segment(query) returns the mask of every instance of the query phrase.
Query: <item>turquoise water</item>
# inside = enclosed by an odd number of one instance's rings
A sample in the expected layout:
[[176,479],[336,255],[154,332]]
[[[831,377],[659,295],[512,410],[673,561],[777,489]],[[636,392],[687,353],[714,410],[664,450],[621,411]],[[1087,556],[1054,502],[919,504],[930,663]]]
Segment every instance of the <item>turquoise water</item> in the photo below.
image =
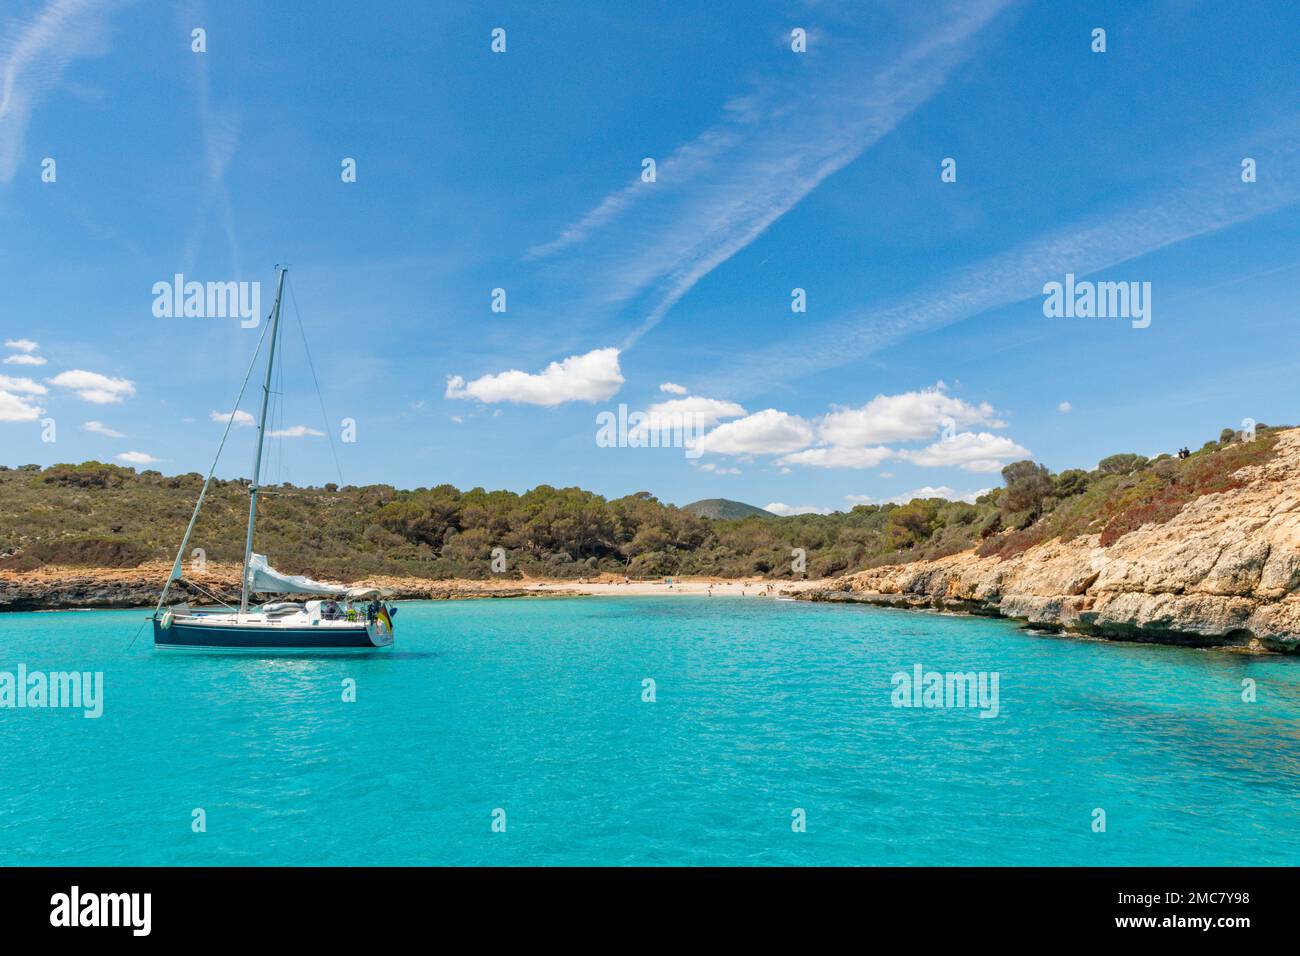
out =
[[[395,651],[348,657],[272,657],[154,652],[147,631],[127,650],[143,611],[0,615],[0,669],[104,671],[105,713],[96,721],[76,711],[0,709],[0,864],[806,864],[966,865],[1300,864],[1300,660],[1088,642],[1028,634],[1005,622],[876,609],[742,599],[675,597],[412,603],[401,607]],[[891,706],[891,675],[920,663],[928,670],[998,672],[1000,716],[986,720],[974,709],[904,709]],[[1257,702],[1241,701],[1242,678],[1256,681]],[[1106,833],[1092,833],[1093,808],[1106,810]],[[207,832],[191,832],[193,809],[205,810]],[[792,832],[793,809],[806,811],[807,832]],[[491,830],[494,809],[505,810],[505,833]],[[356,702],[342,701],[346,678],[356,680]],[[655,680],[655,702],[642,701],[644,678]]]

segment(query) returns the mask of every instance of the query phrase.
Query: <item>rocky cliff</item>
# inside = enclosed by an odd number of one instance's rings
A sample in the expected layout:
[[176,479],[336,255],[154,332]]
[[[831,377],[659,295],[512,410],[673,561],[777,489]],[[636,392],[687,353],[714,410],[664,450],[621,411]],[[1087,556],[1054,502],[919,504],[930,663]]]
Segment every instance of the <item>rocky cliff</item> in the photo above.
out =
[[1102,548],[1097,534],[1042,543],[1012,558],[980,557],[972,550],[936,560],[875,568],[840,578],[829,588],[804,595],[810,599],[958,611],[1010,618],[1053,630],[1113,639],[1300,652],[1300,428],[1280,433],[1276,455],[1266,464],[1244,468],[1235,476],[1243,486],[1194,499],[1167,523],[1144,525]]

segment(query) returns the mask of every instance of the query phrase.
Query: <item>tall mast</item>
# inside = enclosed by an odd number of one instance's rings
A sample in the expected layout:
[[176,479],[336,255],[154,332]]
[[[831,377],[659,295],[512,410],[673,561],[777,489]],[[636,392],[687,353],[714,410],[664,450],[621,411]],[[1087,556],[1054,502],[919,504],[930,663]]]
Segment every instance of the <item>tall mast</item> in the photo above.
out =
[[279,274],[277,291],[271,321],[269,350],[257,436],[257,441],[250,488],[250,503],[241,589],[240,614],[244,614],[247,610],[250,593],[249,567],[253,549],[257,503],[260,479],[260,471],[275,354],[281,310],[281,300],[287,267],[282,267]]

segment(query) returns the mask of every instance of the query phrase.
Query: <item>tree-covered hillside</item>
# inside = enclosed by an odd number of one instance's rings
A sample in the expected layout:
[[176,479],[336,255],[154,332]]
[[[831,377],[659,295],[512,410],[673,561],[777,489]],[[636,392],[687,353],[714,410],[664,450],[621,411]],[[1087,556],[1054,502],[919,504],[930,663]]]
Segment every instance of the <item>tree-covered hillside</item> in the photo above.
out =
[[[1229,430],[1187,458],[1113,454],[1091,470],[1070,469],[1055,475],[1034,462],[1016,462],[1003,469],[1003,485],[970,504],[929,498],[903,504],[865,505],[830,515],[709,519],[660,502],[646,491],[611,501],[581,489],[540,486],[522,494],[440,486],[403,491],[384,485],[307,488],[267,485],[259,510],[257,547],[281,570],[348,580],[372,574],[484,578],[490,575],[494,549],[504,549],[510,575],[583,577],[605,571],[636,576],[699,574],[726,576],[819,577],[883,564],[937,557],[977,546],[984,555],[1010,556],[1048,538],[1100,533],[1103,547],[1146,522],[1166,522],[1194,497],[1232,487],[1234,471],[1272,456],[1278,430],[1260,426],[1253,441]],[[134,566],[147,561],[171,561],[202,484],[198,473],[172,477],[96,462],[0,469],[0,570],[31,570],[46,565]],[[241,561],[248,501],[245,482],[215,481],[191,544],[213,561]],[[795,549],[806,555],[802,572]]]

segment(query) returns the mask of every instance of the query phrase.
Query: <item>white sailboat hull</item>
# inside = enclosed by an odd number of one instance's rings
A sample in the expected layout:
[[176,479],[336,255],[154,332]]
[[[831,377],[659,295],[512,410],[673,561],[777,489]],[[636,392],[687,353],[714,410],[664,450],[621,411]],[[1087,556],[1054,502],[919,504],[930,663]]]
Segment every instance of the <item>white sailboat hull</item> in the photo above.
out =
[[305,613],[282,616],[270,616],[257,612],[244,613],[194,613],[178,614],[169,611],[153,621],[155,646],[162,648],[238,649],[267,650],[370,649],[389,647],[393,642],[393,633],[383,622],[311,620]]

